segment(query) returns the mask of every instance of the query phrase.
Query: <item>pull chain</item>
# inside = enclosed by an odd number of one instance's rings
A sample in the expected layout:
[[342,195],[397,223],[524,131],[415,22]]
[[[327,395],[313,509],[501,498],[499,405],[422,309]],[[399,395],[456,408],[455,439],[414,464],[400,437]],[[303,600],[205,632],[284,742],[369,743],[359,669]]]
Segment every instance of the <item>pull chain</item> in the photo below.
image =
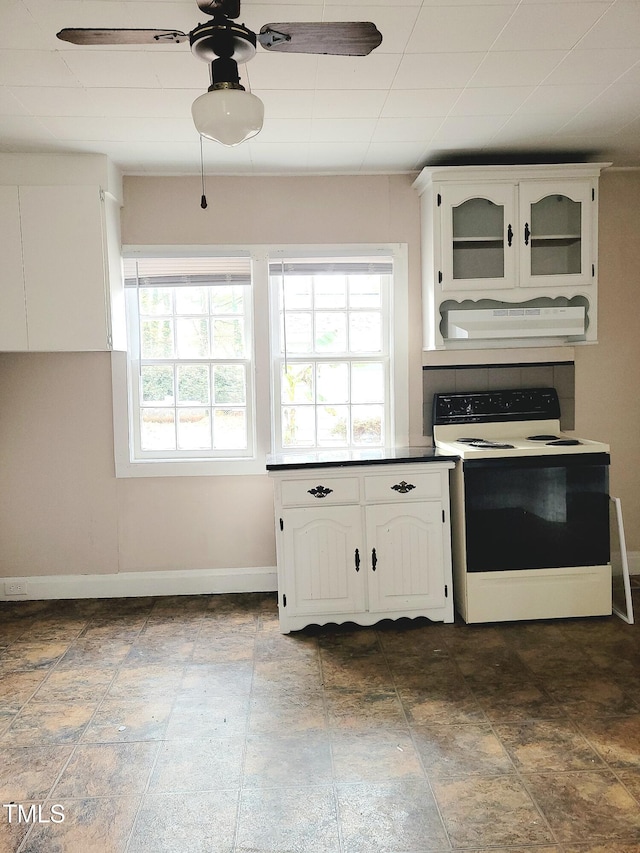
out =
[[203,138],[200,134],[200,148],[201,170],[201,188],[202,192],[201,199],[201,208],[206,210],[207,206],[207,201],[205,191],[204,163],[203,158]]

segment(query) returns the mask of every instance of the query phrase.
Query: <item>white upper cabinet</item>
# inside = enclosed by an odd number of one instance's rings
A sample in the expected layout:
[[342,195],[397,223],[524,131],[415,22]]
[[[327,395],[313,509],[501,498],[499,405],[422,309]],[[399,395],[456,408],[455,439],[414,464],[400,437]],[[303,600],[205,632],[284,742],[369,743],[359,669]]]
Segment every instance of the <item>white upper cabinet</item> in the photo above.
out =
[[[51,168],[44,174],[43,158],[36,158],[32,172],[15,175],[16,184],[9,187],[7,177],[2,178],[4,186],[0,186],[3,256],[10,260],[3,265],[3,286],[0,292],[0,351],[97,351],[124,348],[124,318],[120,264],[119,201],[104,185],[101,160],[77,160],[77,170],[71,158],[50,158]],[[28,154],[17,162],[24,167]]]
[[421,196],[423,289],[425,349],[533,345],[595,341],[597,329],[597,234],[598,180],[601,169],[608,164],[566,164],[548,166],[488,167],[444,167],[423,170],[414,185]]

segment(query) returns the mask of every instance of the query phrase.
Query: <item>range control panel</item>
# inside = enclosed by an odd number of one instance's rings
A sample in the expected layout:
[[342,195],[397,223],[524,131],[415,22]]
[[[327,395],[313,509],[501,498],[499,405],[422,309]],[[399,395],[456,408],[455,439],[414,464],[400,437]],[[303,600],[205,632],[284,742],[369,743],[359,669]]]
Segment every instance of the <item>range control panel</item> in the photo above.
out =
[[435,393],[433,401],[433,425],[468,423],[560,419],[560,407],[557,393],[554,388],[536,388],[473,392]]

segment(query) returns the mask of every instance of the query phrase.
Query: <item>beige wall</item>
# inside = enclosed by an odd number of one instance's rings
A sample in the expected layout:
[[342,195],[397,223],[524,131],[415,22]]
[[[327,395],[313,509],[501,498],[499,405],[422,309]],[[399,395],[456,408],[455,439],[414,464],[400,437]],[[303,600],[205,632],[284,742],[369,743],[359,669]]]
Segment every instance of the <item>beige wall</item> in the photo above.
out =
[[[0,576],[129,572],[169,569],[208,569],[275,565],[271,481],[265,476],[115,480],[113,468],[110,362],[108,353],[78,354],[0,354]],[[208,210],[201,210],[199,179],[136,177],[126,178],[122,241],[132,244],[190,244],[405,242],[409,244],[410,296],[410,431],[413,442],[422,442],[421,327],[419,267],[419,205],[409,176],[207,179]],[[637,328],[640,305],[640,172],[613,172],[602,178],[600,226],[600,344],[576,349],[576,431],[612,443],[612,492],[623,499],[629,550],[640,551],[640,449],[638,445],[640,337]]]

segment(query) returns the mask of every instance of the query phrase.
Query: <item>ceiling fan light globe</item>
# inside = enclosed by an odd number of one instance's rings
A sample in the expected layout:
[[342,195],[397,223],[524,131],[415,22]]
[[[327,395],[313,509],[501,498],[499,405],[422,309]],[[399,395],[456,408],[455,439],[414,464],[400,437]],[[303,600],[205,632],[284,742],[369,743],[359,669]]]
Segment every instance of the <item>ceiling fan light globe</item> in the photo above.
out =
[[264,105],[258,97],[242,89],[224,88],[207,92],[196,99],[192,105],[192,116],[197,131],[203,136],[227,146],[235,146],[256,135],[262,128],[264,116]]

